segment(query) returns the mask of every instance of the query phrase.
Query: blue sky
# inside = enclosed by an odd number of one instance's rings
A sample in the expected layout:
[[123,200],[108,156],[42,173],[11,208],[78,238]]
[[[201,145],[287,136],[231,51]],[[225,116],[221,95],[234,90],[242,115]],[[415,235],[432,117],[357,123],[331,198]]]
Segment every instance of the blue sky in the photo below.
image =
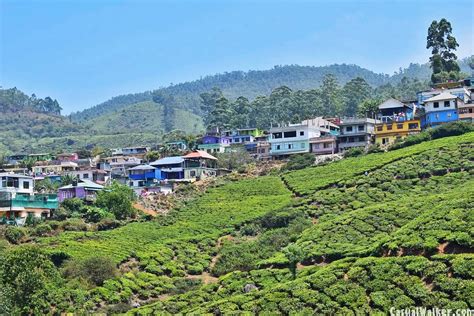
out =
[[29,94],[34,93],[40,97],[50,96],[57,99],[67,113],[89,107],[120,94],[145,91],[170,84],[196,79],[206,75],[235,70],[266,69],[283,64],[324,65],[336,63],[354,63],[377,72],[392,73],[400,67],[405,67],[411,62],[426,62],[430,53],[425,48],[426,30],[432,20],[444,17],[451,21],[460,46],[457,56],[464,57],[473,53],[473,2],[469,0],[431,1],[366,1],[240,0],[215,1],[199,0],[164,1],[74,0],[0,0],[0,85],[4,87],[17,87]]

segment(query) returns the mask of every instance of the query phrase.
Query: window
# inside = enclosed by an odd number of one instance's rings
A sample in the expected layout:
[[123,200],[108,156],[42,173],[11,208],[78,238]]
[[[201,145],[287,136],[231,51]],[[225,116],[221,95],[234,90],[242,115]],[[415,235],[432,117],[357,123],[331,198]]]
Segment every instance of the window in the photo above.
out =
[[195,177],[196,175],[196,171],[192,170],[191,172],[190,170],[190,175],[191,177]]
[[29,189],[30,185],[30,183],[28,181],[24,181],[23,184],[23,189]]
[[450,107],[450,101],[444,101],[444,107]]
[[439,119],[439,114],[435,114],[435,118],[438,119]]
[[409,129],[417,129],[418,127],[418,123],[409,123]]
[[377,131],[382,131],[383,130],[383,126],[377,126]]
[[7,177],[7,180],[6,187],[10,187],[19,188],[19,182],[18,178],[11,178]]
[[332,147],[332,143],[324,143],[324,148],[331,148]]
[[287,131],[289,132],[284,132],[283,134],[285,139],[286,138],[290,138],[295,137],[297,136],[296,131]]
[[317,144],[313,144],[313,148],[315,149],[319,149],[319,143],[315,143]]
[[392,130],[393,126],[391,125],[387,125],[387,130]]
[[346,128],[346,132],[352,132],[353,131],[353,127],[351,126],[347,126]]
[[89,178],[89,174],[86,173],[82,175],[83,177],[83,179],[88,179]]
[[304,131],[300,131],[299,135],[302,136],[304,136]]
[[277,139],[282,138],[282,133],[280,132],[275,132],[277,133],[272,133],[272,137],[273,139]]
[[276,145],[276,150],[280,150],[281,146],[280,148],[280,145]]
[[401,123],[397,124],[397,129],[403,129],[403,124],[399,124]]
[[293,144],[288,144],[288,149],[293,149]]
[[452,117],[452,113],[447,113],[447,117],[450,118]]
[[382,138],[382,144],[384,145],[388,143],[389,141],[389,139],[387,138]]
[[358,131],[364,131],[364,125],[359,125],[358,127]]
[[354,142],[354,137],[349,137],[348,140],[348,142]]
[[365,137],[363,136],[361,136],[358,138],[359,142],[364,142],[365,141]]
[[439,108],[439,102],[434,102],[433,105],[434,108]]

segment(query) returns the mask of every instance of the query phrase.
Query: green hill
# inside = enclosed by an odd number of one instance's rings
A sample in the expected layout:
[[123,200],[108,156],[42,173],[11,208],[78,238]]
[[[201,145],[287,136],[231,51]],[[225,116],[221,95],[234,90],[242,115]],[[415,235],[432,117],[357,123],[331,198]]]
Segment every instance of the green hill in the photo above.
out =
[[[123,133],[125,132],[162,133],[164,129],[164,115],[163,106],[151,101],[146,101],[127,106],[115,112],[93,118],[83,123],[87,128],[92,130],[99,134]],[[172,124],[175,129],[179,129],[189,133],[197,133],[203,131],[202,119],[196,115],[181,109],[176,109],[173,115]]]
[[[356,65],[338,64],[323,66],[307,66],[293,65],[277,66],[268,70],[233,71],[220,74],[206,76],[198,80],[176,84],[154,90],[141,93],[130,94],[114,97],[107,101],[90,108],[70,115],[73,121],[85,121],[100,115],[113,112],[135,103],[152,100],[154,93],[162,93],[172,96],[175,104],[179,108],[185,109],[196,114],[200,115],[200,100],[199,95],[216,87],[221,89],[225,97],[232,99],[242,96],[252,99],[261,95],[268,95],[275,89],[284,85],[294,90],[307,90],[319,87],[324,76],[328,74],[333,74],[341,85],[356,77],[361,77],[373,87],[389,84],[396,85],[405,77],[422,81],[430,80],[431,70],[428,64],[415,64],[411,63],[408,67],[400,70],[391,75],[376,73]],[[471,72],[466,58],[459,61],[460,69],[467,74]]]
[[[370,154],[301,170],[235,181],[225,181],[209,189],[170,214],[150,222],[134,223],[106,232],[64,232],[57,236],[42,238],[36,241],[54,257],[85,258],[97,253],[108,256],[123,268],[133,263],[134,268],[122,269],[120,275],[93,289],[81,287],[71,280],[63,284],[62,295],[51,294],[48,298],[57,309],[77,312],[98,311],[113,313],[130,309],[130,315],[171,314],[253,314],[257,313],[278,314],[386,314],[392,306],[398,309],[419,306],[457,309],[474,307],[474,157],[474,132],[464,135],[439,139],[385,153]],[[142,307],[131,310],[138,301]]]

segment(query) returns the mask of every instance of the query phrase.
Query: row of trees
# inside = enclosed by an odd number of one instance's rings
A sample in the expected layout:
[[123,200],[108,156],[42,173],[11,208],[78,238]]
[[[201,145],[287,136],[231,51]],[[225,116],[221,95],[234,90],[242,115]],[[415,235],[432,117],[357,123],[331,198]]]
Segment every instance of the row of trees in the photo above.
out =
[[252,101],[242,96],[234,100],[227,99],[219,88],[214,88],[210,91],[201,94],[201,104],[205,126],[209,129],[243,128],[248,127],[268,128],[275,124],[291,122],[295,123],[305,119],[317,116],[346,116],[350,117],[357,116],[373,115],[378,104],[385,99],[392,97],[406,100],[415,99],[417,91],[428,87],[428,82],[424,82],[414,79],[403,78],[397,85],[386,84],[374,89],[362,77],[356,77],[341,86],[335,76],[329,74],[324,77],[321,87],[308,90],[293,90],[286,86],[282,86],[273,90],[269,96],[258,96]]
[[49,96],[43,99],[37,98],[35,94],[33,94],[30,97],[15,87],[10,89],[0,89],[0,111],[5,112],[17,112],[23,110],[29,110],[51,114],[59,115],[62,109],[57,100],[49,97]]

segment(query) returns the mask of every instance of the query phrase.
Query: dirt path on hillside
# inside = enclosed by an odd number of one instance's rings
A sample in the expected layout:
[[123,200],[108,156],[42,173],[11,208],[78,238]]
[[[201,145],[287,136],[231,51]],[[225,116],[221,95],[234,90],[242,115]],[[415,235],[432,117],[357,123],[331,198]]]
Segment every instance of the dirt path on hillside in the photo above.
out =
[[137,202],[136,201],[133,205],[133,207],[141,211],[146,214],[150,215],[154,217],[158,215],[159,214],[155,211],[150,209],[145,208],[144,206]]
[[[189,279],[200,280],[205,284],[217,283],[218,282],[218,278],[211,275],[209,271],[205,271],[198,275],[191,275],[189,274],[185,277]],[[217,252],[222,246],[222,244],[224,240],[232,240],[233,237],[230,235],[226,235],[218,238],[216,245]],[[211,262],[210,262],[208,270],[211,271],[215,266],[217,262],[221,255],[217,253],[216,255],[211,258]]]

